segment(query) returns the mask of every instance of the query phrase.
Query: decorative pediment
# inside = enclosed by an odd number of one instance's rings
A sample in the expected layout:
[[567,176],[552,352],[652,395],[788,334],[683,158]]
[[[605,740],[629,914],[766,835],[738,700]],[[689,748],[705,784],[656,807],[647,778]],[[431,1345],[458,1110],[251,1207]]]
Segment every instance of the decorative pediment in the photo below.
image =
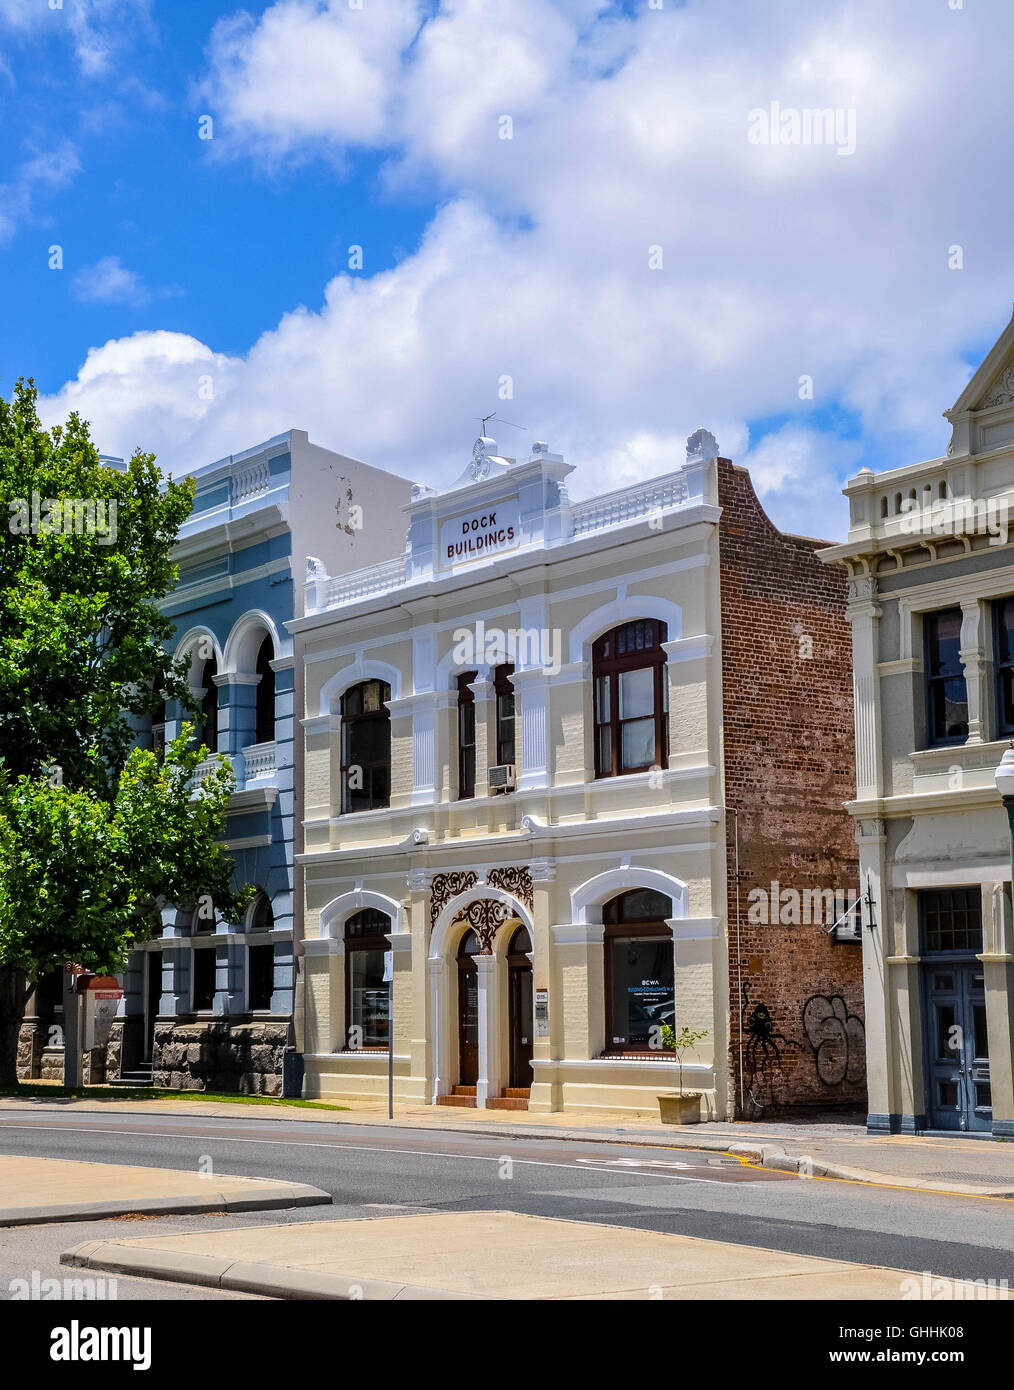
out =
[[1014,361],[1011,361],[1005,368],[988,393],[977,408],[984,409],[1014,402]]
[[452,485],[452,491],[470,483],[477,483],[485,481],[493,476],[507,472],[515,461],[495,454],[496,440],[481,435],[473,444],[471,460],[465,470]]
[[1014,315],[969,381],[952,408],[944,413],[946,418],[953,420],[963,413],[983,410],[1014,403]]

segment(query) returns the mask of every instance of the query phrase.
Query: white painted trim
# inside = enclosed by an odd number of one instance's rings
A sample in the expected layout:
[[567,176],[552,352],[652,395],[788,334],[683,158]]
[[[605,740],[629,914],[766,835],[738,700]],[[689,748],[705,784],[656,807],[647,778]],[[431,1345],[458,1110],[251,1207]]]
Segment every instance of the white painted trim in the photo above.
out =
[[636,594],[616,599],[594,610],[578,622],[570,632],[569,643],[569,662],[590,661],[590,646],[599,636],[622,623],[639,619],[654,619],[667,623],[667,642],[679,640],[682,636],[683,611],[679,604],[660,596]]
[[973,864],[961,864],[952,862],[939,869],[926,869],[908,868],[902,863],[891,863],[889,871],[891,888],[905,889],[936,888],[982,884],[994,884],[1009,881],[1011,876],[1011,866],[1009,858],[998,861]]
[[344,955],[344,942],[330,937],[304,937],[301,943],[302,955],[307,956],[321,956]]
[[191,627],[178,639],[173,655],[173,660],[178,660],[183,656],[189,653],[191,657],[191,668],[193,664],[193,649],[199,641],[205,638],[211,638],[217,666],[221,668],[223,661],[222,650],[214,634],[208,626],[199,624]]
[[[189,608],[197,599],[208,598],[223,591],[234,591],[247,584],[254,583],[282,572],[291,573],[291,557],[285,556],[234,574],[227,571],[179,588],[159,601],[157,605],[161,611],[169,611],[173,606],[174,600],[185,601]],[[209,544],[201,548],[209,552],[215,548]],[[244,549],[258,543],[255,539]],[[226,553],[238,553],[231,550]]]
[[572,921],[576,923],[601,922],[601,909],[606,902],[624,891],[643,888],[656,890],[672,900],[672,918],[687,918],[688,889],[686,884],[661,870],[637,865],[627,865],[604,871],[579,885],[570,893]]
[[714,643],[714,636],[710,634],[700,634],[670,641],[668,640],[661,645],[669,664],[673,664],[710,657]]
[[222,665],[224,674],[243,672],[252,674],[260,641],[253,652],[253,662],[249,661],[250,652],[246,653],[242,666],[239,661],[251,630],[258,630],[270,638],[275,658],[291,658],[293,649],[291,637],[281,637],[274,621],[264,610],[252,609],[243,613],[234,623],[225,644]]
[[402,675],[397,667],[386,662],[358,659],[329,677],[322,687],[319,696],[318,717],[338,713],[331,707],[346,689],[367,680],[378,679],[390,685],[392,701],[401,698]]
[[511,909],[523,923],[534,938],[535,926],[530,913],[516,897],[487,883],[478,883],[471,888],[455,896],[442,909],[433,926],[427,958],[430,962],[448,960],[453,957],[457,944],[457,932],[452,948],[450,928],[461,909],[476,900],[483,899],[498,901]]
[[[710,565],[710,556],[703,551],[697,554],[664,564],[626,572],[621,579],[608,575],[589,583],[551,591],[545,595],[547,602],[555,605],[590,596],[613,594],[640,583],[648,583],[660,578],[668,580],[674,573]],[[391,637],[369,638],[356,633],[341,645],[305,653],[306,665],[343,658],[368,650],[390,648]],[[488,626],[519,615],[520,601],[516,600],[487,609],[480,615],[473,615],[472,624],[481,615]],[[467,618],[460,616],[444,619],[432,624],[437,634],[469,626]],[[352,619],[337,610],[322,610],[315,618],[331,612],[334,623],[351,624],[373,618],[374,614],[362,614]],[[451,648],[437,665],[437,684],[444,683],[452,667]],[[514,585],[509,575],[500,575],[500,580],[506,585]],[[634,599],[623,599],[628,605]],[[403,635],[408,636],[409,628]]]
[[582,923],[568,923],[552,924],[551,929],[554,942],[557,946],[580,945],[590,945],[601,946],[604,941],[604,927],[601,923],[586,922]]
[[335,939],[341,939],[346,920],[360,910],[373,908],[385,914],[390,920],[393,933],[399,935],[406,933],[403,910],[397,901],[383,894],[361,888],[357,888],[334,899],[322,908],[319,915],[319,932],[321,937],[329,936]]
[[721,919],[717,917],[688,917],[680,919],[667,919],[667,925],[671,928],[675,942],[697,940],[711,940],[719,935]]
[[[371,1050],[364,1049],[356,1051],[343,1051],[331,1053],[312,1053],[308,1052],[303,1054],[305,1060],[317,1063],[322,1062],[332,1062],[336,1063],[353,1062],[380,1061],[387,1063],[389,1059],[389,1052],[385,1050]],[[408,1063],[412,1060],[409,1054],[397,1054],[394,1055],[394,1062]]]
[[[547,1059],[533,1059],[532,1066],[536,1068],[553,1069],[588,1069],[601,1067],[646,1072],[656,1074],[678,1067],[675,1058],[669,1055],[662,1056],[656,1061],[639,1058],[627,1058],[621,1055],[589,1059],[551,1060]],[[711,1077],[715,1071],[715,1065],[684,1062],[682,1068],[684,1073],[694,1074],[704,1077]]]

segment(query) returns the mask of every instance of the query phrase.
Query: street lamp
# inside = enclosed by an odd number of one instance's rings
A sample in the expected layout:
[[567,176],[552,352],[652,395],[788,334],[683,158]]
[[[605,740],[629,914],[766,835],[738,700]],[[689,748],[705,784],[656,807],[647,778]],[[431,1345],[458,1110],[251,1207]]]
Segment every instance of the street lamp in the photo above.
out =
[[[1014,742],[1004,753],[1001,760],[995,771],[995,783],[1007,811],[1011,841],[1011,851],[1012,865],[1014,865]],[[1012,879],[1014,879],[1014,869],[1012,869]]]

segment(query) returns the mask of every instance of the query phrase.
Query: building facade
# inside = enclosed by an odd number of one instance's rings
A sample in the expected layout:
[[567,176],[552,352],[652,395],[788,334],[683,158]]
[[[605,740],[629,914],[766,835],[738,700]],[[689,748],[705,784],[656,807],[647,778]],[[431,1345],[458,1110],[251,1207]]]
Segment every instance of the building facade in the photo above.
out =
[[702,1116],[863,1102],[860,957],[843,902],[857,887],[854,841],[841,802],[852,795],[852,718],[844,576],[821,567],[811,542],[780,535],[763,514],[746,474],[720,458],[713,437],[698,430],[681,469],[653,481],[573,504],[566,484],[573,467],[539,443],[523,461],[499,457],[492,439],[479,439],[460,481],[443,492],[417,485],[407,506],[408,551],[395,559],[341,576],[309,562],[305,614],[289,624],[304,681],[304,915],[296,1021],[308,1097],[380,1099],[392,1064],[400,1102],[652,1113],[676,1083],[675,1057],[663,1046],[663,1023],[705,1034],[683,1061],[683,1085],[700,1093]]
[[1014,496],[1014,319],[945,416],[953,428],[945,457],[877,474],[865,469],[846,485],[851,517],[848,541],[823,552],[822,559],[848,573],[855,676],[857,790],[849,808],[856,827],[864,902],[863,958],[869,1083],[869,1130],[878,1132],[983,1131],[1006,1138],[1014,1132],[1014,951],[1010,906],[1010,847],[1007,818],[993,776],[1014,731],[1014,551],[1007,535]]

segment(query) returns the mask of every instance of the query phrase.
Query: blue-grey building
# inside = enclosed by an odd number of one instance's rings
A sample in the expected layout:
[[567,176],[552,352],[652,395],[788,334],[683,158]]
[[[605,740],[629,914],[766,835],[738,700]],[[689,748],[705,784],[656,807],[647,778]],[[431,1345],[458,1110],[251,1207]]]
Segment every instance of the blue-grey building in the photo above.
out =
[[[307,562],[323,563],[331,574],[404,552],[405,525],[400,508],[410,494],[409,482],[310,443],[306,432],[293,430],[196,470],[194,510],[181,530],[175,556],[180,571],[178,587],[162,606],[176,623],[175,655],[190,658],[190,685],[203,711],[198,735],[214,754],[228,756],[237,779],[227,821],[227,843],[236,863],[236,881],[256,885],[257,894],[242,921],[226,922],[207,906],[164,909],[161,934],[133,952],[124,977],[124,998],[106,1057],[106,1076],[177,1088],[277,1094],[282,1089],[283,1055],[293,1044],[295,961],[301,921],[294,881],[294,856],[301,847],[298,752],[293,723],[302,687],[285,623],[300,615]],[[186,714],[171,701],[150,729],[153,744],[173,738]]]

